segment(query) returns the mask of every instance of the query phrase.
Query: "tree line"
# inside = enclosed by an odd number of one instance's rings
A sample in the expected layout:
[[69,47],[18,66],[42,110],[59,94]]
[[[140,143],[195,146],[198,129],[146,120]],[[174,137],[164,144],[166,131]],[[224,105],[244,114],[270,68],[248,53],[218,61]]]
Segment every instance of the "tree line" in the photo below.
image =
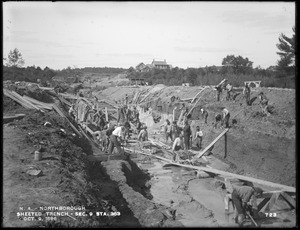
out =
[[271,66],[265,69],[259,67],[253,68],[253,62],[248,59],[241,56],[229,55],[223,58],[221,68],[217,66],[208,66],[200,68],[190,68],[184,69],[177,67],[167,70],[152,69],[150,72],[136,72],[132,66],[128,69],[104,67],[105,68],[96,67],[74,68],[68,67],[61,70],[54,70],[47,67],[43,69],[34,66],[23,68],[25,62],[20,51],[16,48],[8,53],[8,57],[3,59],[3,80],[38,82],[45,85],[52,80],[54,76],[63,78],[76,77],[79,79],[87,73],[91,74],[112,74],[127,73],[127,78],[142,78],[151,84],[180,85],[183,83],[189,83],[192,85],[215,85],[225,78],[229,80],[234,86],[243,86],[245,81],[254,80],[258,80],[262,81],[262,86],[269,87],[280,87],[295,88],[295,26],[292,29],[294,33],[291,38],[281,33],[279,37],[279,43],[277,44],[279,59],[276,66]]
[[183,83],[189,83],[193,85],[215,85],[225,78],[229,80],[234,86],[243,86],[245,81],[261,81],[261,85],[267,87],[280,87],[295,88],[295,26],[292,29],[294,33],[291,38],[283,34],[280,34],[279,39],[279,43],[275,45],[280,50],[276,53],[280,56],[276,66],[271,66],[265,69],[259,67],[253,68],[253,62],[248,59],[241,56],[228,55],[222,59],[222,68],[215,66],[208,66],[200,68],[192,68],[182,69],[177,67],[170,70],[165,70],[153,69],[148,72],[136,72],[133,67],[130,68],[128,77],[131,79],[138,79],[136,78],[144,79],[151,84],[180,85]]

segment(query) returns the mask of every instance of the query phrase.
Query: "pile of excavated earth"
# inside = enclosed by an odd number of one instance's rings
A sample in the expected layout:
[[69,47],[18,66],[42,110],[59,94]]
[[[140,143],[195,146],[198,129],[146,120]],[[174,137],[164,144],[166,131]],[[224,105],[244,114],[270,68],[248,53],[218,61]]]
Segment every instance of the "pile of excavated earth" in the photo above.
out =
[[[23,91],[11,84],[7,89],[15,91],[21,95],[26,95],[47,104],[56,105],[55,109],[41,111],[22,107],[13,97],[3,96],[3,117],[18,114],[24,114],[19,118],[5,120],[3,126],[3,212],[3,226],[10,227],[211,227],[236,226],[232,219],[232,208],[229,214],[224,210],[224,197],[227,193],[225,183],[220,177],[190,168],[179,167],[157,159],[153,155],[171,160],[170,149],[171,143],[165,141],[162,127],[166,119],[179,118],[183,103],[191,112],[191,127],[194,135],[196,125],[203,130],[203,147],[208,145],[224,130],[212,128],[215,116],[223,106],[230,110],[230,128],[226,135],[226,143],[223,138],[217,141],[206,160],[199,159],[198,165],[292,187],[296,187],[295,140],[295,90],[286,89],[264,88],[253,89],[251,96],[252,106],[246,106],[241,89],[235,89],[234,101],[226,101],[223,94],[220,101],[216,101],[216,92],[212,86],[201,87],[163,86],[110,87],[101,91],[88,89],[90,100],[95,97],[112,105],[111,110],[121,105],[127,95],[129,104],[136,105],[140,110],[140,120],[147,125],[152,145],[142,145],[136,141],[136,134],[132,133],[132,140],[125,148],[126,154],[119,157],[107,157],[90,138],[85,138],[90,134],[78,135],[83,130],[74,122],[59,113],[67,114],[67,96],[64,104],[51,89],[44,90],[38,89],[29,90],[27,85]],[[271,211],[277,218],[264,218],[256,222],[263,227],[294,227],[296,222],[295,210],[279,199]],[[82,207],[82,211],[69,211],[67,216],[49,217],[43,210],[41,219],[36,217],[30,221],[18,214],[22,209],[39,210],[43,207],[59,207]],[[269,98],[269,116],[262,116],[257,93],[262,91]],[[210,114],[206,125],[199,112],[203,106]],[[191,154],[183,151],[182,158],[189,158]],[[193,154],[200,152],[193,144]],[[275,188],[264,187],[265,191],[270,191]],[[38,151],[40,159],[35,159]],[[249,221],[248,225],[254,224]]]

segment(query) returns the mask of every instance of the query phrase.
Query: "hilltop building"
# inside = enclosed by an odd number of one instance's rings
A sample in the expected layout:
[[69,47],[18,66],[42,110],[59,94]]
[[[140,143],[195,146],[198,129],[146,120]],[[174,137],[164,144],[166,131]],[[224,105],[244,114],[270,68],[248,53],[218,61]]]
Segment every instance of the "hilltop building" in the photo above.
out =
[[172,67],[172,65],[167,64],[166,59],[163,61],[155,61],[155,59],[154,58],[151,64],[145,64],[142,62],[137,65],[135,69],[138,72],[148,72],[155,68],[158,69],[171,69]]

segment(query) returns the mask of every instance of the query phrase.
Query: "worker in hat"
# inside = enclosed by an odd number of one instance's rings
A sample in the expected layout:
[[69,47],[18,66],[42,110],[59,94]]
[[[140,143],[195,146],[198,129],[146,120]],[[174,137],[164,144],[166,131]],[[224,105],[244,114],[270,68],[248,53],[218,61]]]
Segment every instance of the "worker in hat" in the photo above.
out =
[[260,92],[259,95],[260,103],[259,101],[260,105],[260,106],[262,110],[262,114],[264,115],[268,115],[267,106],[268,108],[268,100],[266,96],[263,92]]
[[201,113],[203,119],[204,117],[204,121],[206,125],[207,123],[208,114],[207,110],[206,110],[203,108],[200,109]]
[[122,141],[123,143],[122,137],[125,130],[125,127],[122,125],[117,127],[113,130],[111,135],[110,137],[110,141],[108,149],[108,153],[110,154],[114,153],[113,152],[115,146],[117,148],[117,152],[120,154],[122,153],[121,144]]
[[139,134],[137,139],[140,141],[148,141],[148,134],[147,127],[145,124]]
[[244,220],[248,210],[249,211],[254,212],[254,216],[258,215],[257,210],[257,198],[263,193],[262,189],[258,187],[244,186],[234,186],[232,191],[231,198],[235,208],[235,221],[239,226],[243,226],[243,225]]
[[248,83],[246,83],[244,88],[243,91],[244,96],[246,100],[246,103],[249,107],[251,104],[250,98],[251,90]]

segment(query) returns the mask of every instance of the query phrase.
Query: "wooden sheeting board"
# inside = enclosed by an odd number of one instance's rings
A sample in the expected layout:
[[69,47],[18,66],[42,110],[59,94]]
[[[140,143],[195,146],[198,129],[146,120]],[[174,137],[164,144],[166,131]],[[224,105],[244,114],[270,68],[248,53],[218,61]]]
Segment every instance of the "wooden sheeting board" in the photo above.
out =
[[65,118],[71,127],[77,134],[78,135],[81,137],[82,137],[82,135],[77,129],[69,120],[65,115],[58,107],[56,104],[53,104],[53,109],[61,116]]
[[14,91],[10,91],[6,89],[4,89],[3,92],[5,95],[9,97],[13,100],[17,102],[21,105],[26,108],[40,110],[38,111],[45,112],[44,109],[40,108],[24,98],[20,95]]
[[23,95],[23,99],[24,98],[34,104],[39,107],[41,107],[45,109],[52,110],[52,107],[53,103],[45,103],[37,100],[33,98],[29,97],[25,95]]
[[229,128],[225,129],[220,135],[219,133],[219,136],[212,141],[206,148],[193,158],[199,158],[205,154],[220,138],[225,134],[228,132]]
[[3,123],[7,123],[12,121],[16,119],[21,119],[25,117],[27,115],[23,114],[15,114],[17,115],[9,116],[4,116],[3,119]]
[[[200,101],[201,97],[199,97],[190,110],[187,115],[189,115],[193,110],[198,103]],[[198,94],[197,96],[206,89],[209,87],[204,87]],[[194,102],[194,99],[193,100]]]

